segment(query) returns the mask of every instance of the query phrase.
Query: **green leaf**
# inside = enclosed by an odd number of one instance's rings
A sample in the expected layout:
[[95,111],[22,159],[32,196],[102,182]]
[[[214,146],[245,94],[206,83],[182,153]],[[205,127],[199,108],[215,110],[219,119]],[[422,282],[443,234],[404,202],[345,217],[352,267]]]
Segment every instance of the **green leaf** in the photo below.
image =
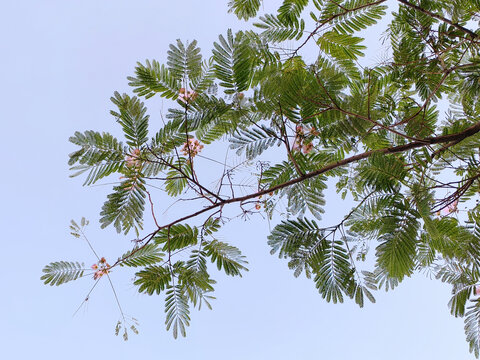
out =
[[228,4],[229,8],[229,12],[233,12],[239,19],[247,20],[255,16],[259,9],[261,4],[260,0],[230,0]]
[[160,252],[156,244],[147,244],[144,246],[136,247],[122,255],[119,265],[121,266],[136,267],[141,267],[155,264],[161,261],[164,254]]
[[469,307],[465,317],[465,332],[468,342],[470,346],[470,352],[473,352],[478,359],[480,352],[480,302],[477,300]]
[[154,60],[151,62],[147,60],[145,65],[138,63],[135,71],[136,77],[128,77],[129,85],[136,89],[132,90],[140,96],[144,96],[148,99],[158,93],[163,97],[169,99],[176,99],[178,95],[180,87],[180,83],[169,71],[164,65],[160,65],[159,62]]
[[193,41],[185,45],[178,39],[176,45],[170,44],[167,54],[167,63],[170,74],[180,83],[184,83],[188,79],[194,79],[199,77],[202,73],[202,57],[200,53],[200,48],[197,47],[197,41]]
[[305,23],[303,19],[299,21],[288,23],[286,23],[273,15],[269,14],[265,14],[267,15],[259,17],[260,22],[254,23],[254,27],[255,26],[263,30],[261,34],[266,41],[270,41],[274,43],[279,43],[288,40],[299,39],[302,37],[305,26]]
[[230,148],[237,149],[237,155],[240,155],[244,150],[248,159],[252,159],[260,155],[269,148],[275,145],[279,146],[281,145],[281,141],[278,135],[272,129],[262,125],[261,126],[249,129],[240,130],[229,139],[230,143]]
[[160,266],[150,266],[136,273],[136,280],[134,281],[134,285],[139,286],[138,291],[141,293],[145,293],[149,295],[158,294],[169,286],[171,279],[171,274],[170,269]]
[[358,44],[365,39],[361,38],[352,36],[348,34],[341,34],[334,31],[330,31],[323,34],[317,41],[318,44],[321,50],[325,51],[328,54],[338,59],[343,59],[356,60],[360,57],[364,55],[362,51],[367,48],[363,45]]
[[318,290],[324,299],[325,299],[329,302],[337,303],[338,302],[342,303],[344,299],[343,295],[345,292],[348,296],[352,296],[352,288],[355,288],[353,274],[355,270],[351,268],[348,254],[341,241],[330,241],[330,243],[326,246],[322,262],[313,266],[313,271],[315,275],[314,281]]
[[302,11],[306,6],[310,0],[284,0],[283,3],[278,10],[278,18],[286,24],[293,24],[297,23]]
[[142,228],[143,220],[143,214],[146,196],[144,182],[141,178],[133,177],[122,182],[120,186],[115,186],[112,194],[108,195],[108,199],[102,207],[100,222],[102,229],[113,223],[117,231],[127,234],[132,227],[138,230]]
[[184,248],[193,245],[197,244],[198,238],[198,230],[196,227],[192,227],[187,224],[176,224],[168,228],[161,229],[154,237],[156,244],[163,245],[162,251],[172,251]]
[[120,172],[124,164],[125,154],[123,144],[120,142],[109,133],[100,133],[92,131],[85,131],[83,134],[77,131],[69,140],[72,143],[81,147],[80,149],[70,154],[69,165],[73,165],[77,163],[79,164],[70,168],[76,172],[69,176],[74,177],[89,171],[84,183],[84,185],[90,185],[103,178],[115,172]]
[[125,136],[127,140],[127,144],[134,148],[139,149],[148,139],[148,121],[149,117],[146,113],[146,108],[143,103],[138,98],[129,96],[125,94],[121,95],[117,92],[115,92],[113,97],[111,97],[111,101],[118,107],[118,112],[112,110],[111,114],[116,117],[118,122],[122,127]]
[[179,330],[181,334],[184,338],[186,336],[186,332],[185,327],[190,325],[189,324],[190,319],[189,314],[190,314],[189,310],[188,301],[184,293],[183,293],[180,285],[174,286],[169,286],[166,294],[165,303],[166,321],[165,321],[167,332],[172,327],[172,333],[174,338],[176,339],[178,335]]
[[211,258],[212,263],[216,262],[218,270],[222,270],[228,275],[237,276],[241,276],[241,270],[248,271],[248,269],[243,265],[248,263],[245,258],[241,253],[239,249],[233,246],[223,242],[216,240],[212,240],[214,241],[207,242],[204,248],[207,254],[207,256]]
[[417,234],[419,227],[419,223],[416,218],[406,212],[394,214],[389,218],[384,220],[395,225],[394,230],[382,235],[381,239],[382,243],[377,248],[377,257],[380,267],[386,270],[389,277],[396,278],[401,280],[406,276],[411,275],[414,269],[415,261],[417,238]]
[[178,158],[175,164],[174,163],[175,168],[171,168],[167,173],[165,184],[165,190],[167,194],[174,197],[180,195],[185,189],[192,174],[192,167],[189,162],[186,158]]
[[241,92],[247,90],[252,80],[254,60],[248,39],[243,32],[236,32],[235,37],[229,28],[226,39],[223,35],[219,35],[219,42],[214,42],[213,57],[215,64],[215,73],[220,82],[220,86],[224,87],[225,94],[232,94]]
[[43,268],[42,272],[45,273],[40,278],[46,285],[49,284],[52,286],[56,285],[57,286],[65,283],[71,281],[75,280],[83,276],[85,269],[84,263],[74,262],[61,261],[57,262],[53,262]]

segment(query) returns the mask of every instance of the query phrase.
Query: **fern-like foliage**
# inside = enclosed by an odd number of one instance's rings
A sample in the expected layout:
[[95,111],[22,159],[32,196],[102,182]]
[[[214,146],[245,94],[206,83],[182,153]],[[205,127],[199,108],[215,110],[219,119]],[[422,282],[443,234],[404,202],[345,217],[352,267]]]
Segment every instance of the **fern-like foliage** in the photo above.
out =
[[248,38],[243,32],[239,32],[234,35],[229,28],[226,37],[219,35],[219,42],[214,43],[213,57],[215,64],[215,74],[220,81],[220,85],[225,88],[225,94],[231,94],[238,93],[247,90],[251,81],[253,73],[253,67],[255,59],[253,58],[251,49]]
[[266,41],[270,41],[275,43],[279,43],[288,40],[296,39],[297,40],[301,38],[305,27],[305,23],[303,19],[299,21],[290,22],[286,22],[271,14],[267,14],[259,18],[260,22],[255,23],[254,25],[259,28],[263,30],[261,34]]
[[141,293],[145,293],[149,295],[158,294],[162,291],[166,289],[169,285],[171,281],[171,272],[168,268],[156,265],[158,266],[149,266],[142,270],[136,273],[136,279],[134,282],[135,285],[139,286],[138,291]]
[[217,283],[210,277],[207,267],[207,255],[205,251],[199,250],[193,250],[189,259],[179,273],[179,281],[193,306],[201,309],[203,302],[210,310],[212,307],[209,301],[215,297],[207,294],[214,291],[213,284]]
[[419,223],[417,219],[406,211],[396,213],[392,213],[386,222],[391,223],[386,226],[395,226],[392,232],[386,233],[381,236],[381,243],[377,248],[378,263],[380,267],[386,270],[389,277],[396,278],[402,280],[405,276],[409,276],[414,271],[417,239],[417,235],[419,228]]
[[299,219],[285,221],[275,227],[268,239],[268,243],[271,247],[271,254],[278,252],[280,258],[284,258],[289,259],[288,265],[290,269],[294,269],[294,276],[298,277],[304,272],[308,279],[312,274],[312,265],[320,263],[323,258],[325,248],[328,242],[325,238],[325,231],[319,227],[315,221],[306,219]]
[[202,57],[200,53],[200,49],[196,46],[197,42],[195,40],[186,46],[178,39],[176,45],[171,44],[170,49],[167,53],[167,63],[171,75],[180,81],[189,78],[195,78],[199,76],[201,72],[201,67]]
[[121,170],[124,164],[124,157],[125,159],[123,144],[108,133],[100,133],[92,131],[87,131],[83,133],[75,132],[74,136],[70,137],[69,141],[81,148],[70,154],[69,165],[73,165],[78,163],[78,165],[73,166],[69,169],[75,171],[70,177],[74,177],[89,171],[84,183],[84,185],[90,185],[103,178],[113,173]]
[[128,251],[120,258],[120,266],[137,267],[141,267],[153,265],[161,261],[164,254],[160,252],[156,244],[148,244],[142,247],[138,247]]
[[134,148],[140,148],[148,139],[148,115],[146,115],[146,109],[143,103],[139,101],[139,99],[135,97],[131,97],[125,94],[121,95],[117,91],[111,99],[111,100],[118,108],[118,112],[112,110],[111,114],[116,117],[118,122],[122,127],[125,136],[127,140],[127,144]]
[[260,8],[261,2],[260,0],[230,0],[228,4],[229,6],[229,12],[233,12],[239,19],[247,20],[255,16]]
[[282,5],[278,8],[278,18],[282,21],[287,24],[292,24],[297,23],[300,16],[303,10],[308,4],[309,0],[284,0]]
[[466,313],[465,322],[465,330],[467,341],[470,347],[470,352],[473,352],[478,359],[480,352],[480,308],[479,301],[477,300],[469,307]]
[[[204,58],[196,41],[177,41],[168,48],[165,65],[154,60],[138,63],[129,82],[136,96],[115,92],[111,100],[117,109],[111,111],[125,137],[121,142],[109,133],[93,131],[77,132],[69,139],[77,148],[70,155],[71,176],[85,175],[85,185],[91,185],[112,174],[121,176],[103,206],[99,219],[103,228],[111,224],[120,232],[136,231],[135,245],[110,266],[100,259],[93,276],[95,280],[119,266],[136,268],[134,283],[141,294],[165,294],[166,328],[183,335],[190,321],[190,307],[210,306],[215,282],[210,276],[209,261],[228,275],[240,277],[248,264],[240,249],[217,239],[217,232],[228,219],[226,208],[237,203],[244,218],[263,213],[275,223],[268,240],[271,252],[286,260],[294,275],[310,277],[324,300],[336,303],[350,298],[361,307],[366,300],[375,301],[372,291],[394,289],[401,281],[417,272],[432,274],[453,288],[449,305],[452,315],[465,318],[465,331],[472,351],[479,356],[480,232],[480,161],[478,157],[480,96],[480,31],[471,28],[480,10],[478,0],[401,1],[388,18],[389,25],[382,41],[390,55],[370,56],[361,32],[383,19],[390,2],[367,0],[282,0],[273,14],[261,14],[261,0],[229,0],[229,10],[242,20],[252,19],[253,30],[225,32],[213,45],[212,56]],[[86,270],[76,262],[54,262],[45,267],[42,281],[55,286],[82,277]],[[324,211],[330,210],[323,192],[334,182],[340,198],[351,199],[353,207],[331,225],[319,221]],[[155,201],[159,189],[177,201],[189,199],[188,212],[168,221],[159,215],[170,207]],[[143,101],[155,95],[169,101],[164,120],[150,121]],[[224,170],[214,182],[206,184],[200,167],[212,165]],[[143,234],[145,201],[156,227]],[[84,238],[82,226],[72,222],[72,235]],[[227,143],[236,155],[218,152]],[[208,176],[218,173],[209,167]]]
[[[327,301],[335,303],[344,301],[344,293],[353,298],[351,291],[354,284],[354,271],[351,267],[347,251],[341,242],[337,241],[330,241],[325,248],[322,261],[318,264],[314,264],[313,272],[315,273],[314,281],[319,292]],[[364,301],[358,300],[361,305]],[[359,292],[358,296],[362,296]]]
[[52,286],[56,285],[56,286],[72,281],[84,276],[85,267],[83,263],[75,262],[60,261],[58,262],[53,262],[48,265],[44,267],[43,271],[44,275],[42,275],[41,280],[44,281],[44,284],[48,284]]
[[163,229],[157,233],[154,239],[156,243],[163,246],[162,251],[172,251],[184,248],[188,246],[197,244],[199,231],[196,227],[192,227],[186,224],[177,224],[167,228]]
[[168,331],[171,327],[174,338],[177,338],[179,330],[182,336],[186,337],[186,331],[185,327],[188,326],[190,321],[188,301],[185,294],[182,290],[181,285],[177,285],[173,286],[169,286],[166,293],[165,311],[166,315],[166,319],[165,324]]
[[280,146],[281,140],[277,134],[270,128],[263,126],[259,126],[259,128],[254,128],[246,130],[241,130],[230,138],[230,147],[233,149],[237,149],[237,155],[240,155],[244,150],[248,159],[253,159],[262,154],[262,152],[275,145]]
[[216,263],[218,270],[223,270],[227,275],[236,276],[241,276],[241,271],[249,271],[245,266],[247,263],[244,256],[241,253],[239,249],[233,246],[223,242],[216,240],[212,240],[214,241],[207,242],[204,248],[206,253],[208,257],[210,257],[211,261]]
[[113,187],[114,192],[109,195],[107,200],[102,208],[100,221],[103,228],[113,223],[118,233],[123,231],[126,235],[133,227],[138,230],[142,228],[143,220],[143,214],[145,203],[145,199],[146,195],[145,190],[144,180],[135,177],[124,181],[118,186]]
[[132,90],[140,96],[144,96],[148,99],[158,93],[163,97],[168,98],[176,98],[178,95],[178,91],[180,88],[180,81],[174,77],[166,67],[155,60],[151,61],[151,62],[147,60],[145,65],[138,63],[135,72],[136,77],[128,77],[130,87],[131,86],[135,88]]

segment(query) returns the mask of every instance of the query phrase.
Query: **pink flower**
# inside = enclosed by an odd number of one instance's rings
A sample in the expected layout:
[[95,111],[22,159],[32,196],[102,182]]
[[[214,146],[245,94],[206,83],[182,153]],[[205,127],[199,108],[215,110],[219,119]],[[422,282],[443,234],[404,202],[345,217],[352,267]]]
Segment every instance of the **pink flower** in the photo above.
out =
[[309,142],[311,143],[305,144],[302,146],[302,152],[305,154],[309,154],[313,149],[313,143]]
[[98,265],[96,264],[94,264],[90,267],[94,270],[97,270],[98,269]]
[[480,296],[480,285],[476,285],[474,289],[474,295],[478,296],[479,294]]
[[140,149],[136,148],[137,149],[132,150],[131,154],[126,157],[126,163],[127,167],[131,168],[140,169],[141,167],[141,161],[140,157],[141,153]]
[[302,125],[297,125],[296,128],[296,134],[299,135],[304,135],[304,129]]
[[194,91],[187,90],[184,88],[180,88],[178,98],[181,101],[185,103],[187,103],[191,101],[194,101],[195,99],[198,95],[199,94]]
[[298,141],[300,140],[296,138],[292,146],[292,151],[300,151],[302,147],[301,142],[302,141]]
[[199,153],[204,147],[197,139],[190,138],[188,141],[184,143],[182,148],[181,150],[183,154],[183,155],[188,156],[189,154],[193,157]]

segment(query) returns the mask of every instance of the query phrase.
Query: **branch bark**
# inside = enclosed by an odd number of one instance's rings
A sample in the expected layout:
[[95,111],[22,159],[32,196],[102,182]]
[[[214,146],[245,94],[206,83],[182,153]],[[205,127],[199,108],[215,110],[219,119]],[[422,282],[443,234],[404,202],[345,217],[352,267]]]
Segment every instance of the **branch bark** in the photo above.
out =
[[[186,220],[191,219],[215,209],[233,203],[240,203],[282,189],[328,172],[336,168],[344,166],[367,158],[371,156],[375,153],[388,154],[401,153],[410,150],[430,145],[456,142],[457,143],[480,132],[480,121],[459,133],[426,138],[421,141],[414,141],[403,145],[368,151],[344,159],[330,164],[316,170],[310,172],[286,182],[273,187],[240,197],[226,199],[221,202],[213,204],[190,214],[186,215],[160,227],[143,239],[148,239],[143,245],[138,247],[136,251],[138,251],[152,241],[155,236],[160,230],[171,227]],[[112,266],[114,267],[126,259],[118,259]],[[133,255],[135,252],[133,252],[129,255]]]

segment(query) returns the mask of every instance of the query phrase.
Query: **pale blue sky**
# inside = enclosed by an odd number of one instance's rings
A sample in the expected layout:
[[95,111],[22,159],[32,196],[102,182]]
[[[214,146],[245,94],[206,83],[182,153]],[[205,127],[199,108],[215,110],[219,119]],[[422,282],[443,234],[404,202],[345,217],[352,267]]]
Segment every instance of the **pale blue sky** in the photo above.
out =
[[[89,278],[54,288],[44,286],[39,279],[43,265],[55,260],[78,260],[93,263],[94,259],[85,244],[69,236],[68,221],[84,216],[92,220],[87,234],[100,254],[113,259],[130,246],[129,239],[98,228],[98,212],[111,187],[82,188],[82,179],[69,179],[67,156],[73,149],[67,138],[77,130],[117,131],[115,121],[107,112],[111,107],[109,99],[114,91],[128,91],[126,76],[133,74],[135,62],[153,58],[163,61],[169,44],[179,38],[186,40],[197,39],[205,54],[209,54],[212,42],[229,27],[238,28],[245,25],[227,12],[226,0],[149,1],[145,0],[21,1],[3,2],[0,16],[1,86],[3,149],[2,181],[3,197],[1,210],[3,269],[1,275],[2,295],[0,299],[0,359],[54,359],[131,358],[158,359],[175,357],[179,359],[354,359],[376,360],[433,359],[473,359],[464,338],[462,320],[451,317],[447,305],[450,289],[441,283],[418,276],[406,282],[393,292],[376,294],[377,304],[360,309],[349,301],[341,306],[325,303],[310,280],[294,278],[284,262],[270,255],[266,242],[268,224],[260,219],[229,224],[222,232],[223,237],[239,246],[248,257],[250,271],[242,279],[214,276],[218,281],[213,310],[192,311],[192,326],[187,329],[187,338],[175,340],[164,329],[163,297],[139,295],[129,281],[132,275],[120,272],[112,274],[124,310],[140,320],[140,334],[125,342],[112,334],[118,313],[109,285],[103,281],[76,316],[71,316],[94,282]],[[160,123],[161,102],[148,101],[152,123]],[[324,220],[335,219],[343,209],[335,208],[337,202],[331,201]]]

